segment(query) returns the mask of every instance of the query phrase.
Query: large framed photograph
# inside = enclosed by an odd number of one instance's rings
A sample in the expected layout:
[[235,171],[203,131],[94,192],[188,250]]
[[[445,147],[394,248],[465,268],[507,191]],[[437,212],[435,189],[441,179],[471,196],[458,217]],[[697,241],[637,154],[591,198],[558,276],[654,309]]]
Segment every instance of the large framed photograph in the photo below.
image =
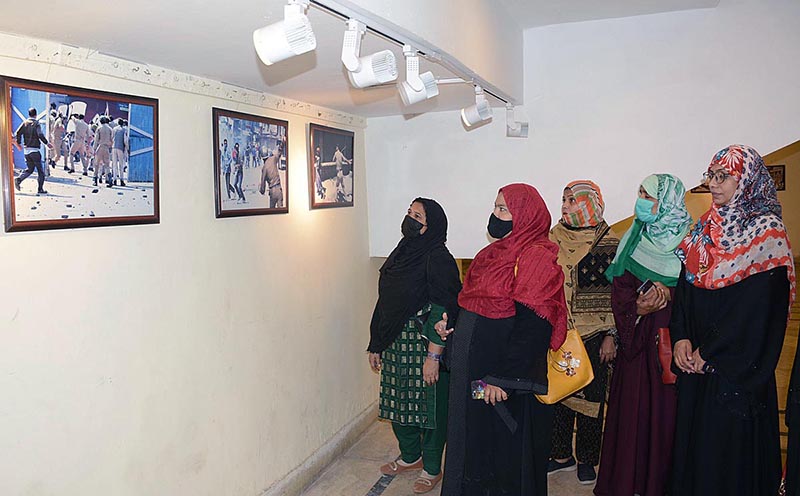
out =
[[353,162],[354,148],[354,132],[333,128],[311,123],[309,129],[309,189],[311,209],[323,208],[353,206],[354,196]]
[[261,116],[251,115],[213,107],[214,164],[216,218],[281,213],[288,213],[288,122]]
[[5,231],[16,231],[159,223],[158,127],[158,100],[154,99],[0,76],[3,91],[0,100],[0,155],[2,161]]

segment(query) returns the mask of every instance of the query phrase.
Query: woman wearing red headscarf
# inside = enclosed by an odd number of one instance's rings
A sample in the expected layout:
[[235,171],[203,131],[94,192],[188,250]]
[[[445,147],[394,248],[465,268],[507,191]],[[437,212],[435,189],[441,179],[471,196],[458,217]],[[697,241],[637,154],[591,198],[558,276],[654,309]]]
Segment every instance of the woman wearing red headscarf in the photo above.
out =
[[677,417],[674,452],[673,494],[683,496],[714,494],[759,496],[777,494],[781,475],[781,464],[775,372],[786,328],[788,312],[795,295],[795,274],[793,260],[774,185],[761,157],[753,148],[732,144],[715,155],[705,175],[713,202],[708,212],[701,217],[676,251],[684,267],[677,288],[670,327],[675,365],[679,368]]
[[[461,310],[448,349],[451,377],[447,451],[442,496],[544,495],[547,491],[547,468],[552,420],[552,407],[538,402],[533,395],[547,392],[547,349],[557,349],[563,343],[566,332],[566,309],[563,287],[563,273],[557,262],[558,247],[548,239],[551,217],[539,193],[531,185],[511,184],[499,190],[488,226],[488,233],[496,240],[477,254],[468,271],[458,301]],[[437,324],[439,333],[445,338],[451,331],[443,320]]]

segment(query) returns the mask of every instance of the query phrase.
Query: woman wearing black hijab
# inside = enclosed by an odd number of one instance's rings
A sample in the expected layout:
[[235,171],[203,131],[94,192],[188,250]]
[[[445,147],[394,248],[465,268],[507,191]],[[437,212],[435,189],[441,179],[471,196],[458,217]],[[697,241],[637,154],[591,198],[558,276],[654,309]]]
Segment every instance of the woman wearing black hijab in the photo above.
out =
[[424,493],[433,489],[442,478],[441,464],[446,435],[449,374],[439,368],[445,344],[433,328],[446,312],[452,319],[458,312],[457,297],[461,287],[458,268],[454,259],[446,248],[447,218],[441,206],[432,199],[417,198],[410,206],[401,226],[403,237],[380,269],[378,296],[370,327],[369,362],[372,370],[381,372],[380,403],[379,417],[390,421],[400,449],[400,458],[381,466],[381,473],[393,476],[402,472],[423,469],[414,484],[414,493]]

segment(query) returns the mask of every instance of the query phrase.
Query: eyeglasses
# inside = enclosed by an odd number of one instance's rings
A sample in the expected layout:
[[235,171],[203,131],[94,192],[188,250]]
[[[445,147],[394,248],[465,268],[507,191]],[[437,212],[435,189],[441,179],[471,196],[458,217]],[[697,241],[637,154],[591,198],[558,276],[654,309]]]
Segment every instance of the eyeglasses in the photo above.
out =
[[728,178],[732,176],[726,172],[721,170],[715,171],[709,171],[703,174],[703,183],[709,183],[713,180],[717,184],[721,184],[725,182]]

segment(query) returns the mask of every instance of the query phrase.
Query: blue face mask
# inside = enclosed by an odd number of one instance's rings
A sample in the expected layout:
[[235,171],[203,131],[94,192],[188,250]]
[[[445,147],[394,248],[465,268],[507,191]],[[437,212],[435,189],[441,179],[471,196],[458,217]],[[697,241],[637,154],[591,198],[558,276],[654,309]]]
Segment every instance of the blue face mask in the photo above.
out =
[[636,201],[635,206],[635,216],[642,222],[646,224],[654,222],[657,218],[657,214],[652,213],[654,202],[650,200],[643,198],[639,197]]

